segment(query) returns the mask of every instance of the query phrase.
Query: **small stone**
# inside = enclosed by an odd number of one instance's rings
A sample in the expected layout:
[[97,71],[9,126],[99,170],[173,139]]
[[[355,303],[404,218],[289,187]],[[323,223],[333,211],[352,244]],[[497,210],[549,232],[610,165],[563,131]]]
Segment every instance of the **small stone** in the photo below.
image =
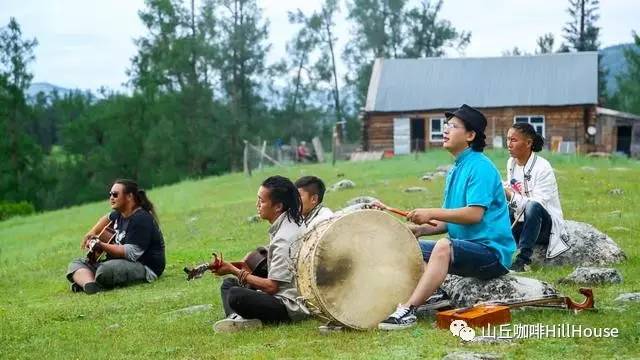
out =
[[452,166],[452,165],[448,164],[450,165],[441,165],[436,168],[436,171],[439,172],[443,172],[445,173],[449,171]]
[[447,173],[445,172],[439,171],[435,173],[434,176],[439,177],[445,177]]
[[180,309],[165,313],[165,314],[170,315],[188,315],[203,312],[209,311],[213,308],[212,304],[204,304],[200,305],[196,305],[185,308]]
[[596,168],[588,166],[585,166],[581,167],[581,170],[588,172],[593,172],[597,170]]
[[186,221],[189,223],[193,223],[199,219],[197,216],[194,216],[190,218]]
[[503,358],[501,355],[493,353],[485,353],[463,352],[453,352],[446,355],[442,360],[495,360]]
[[622,172],[630,170],[629,168],[623,167],[613,167],[615,168],[611,168],[611,170],[618,171]]
[[613,268],[580,267],[577,267],[572,273],[565,278],[559,280],[560,283],[571,284],[592,285],[622,283],[622,276],[619,271]]
[[336,191],[340,190],[354,188],[356,184],[352,181],[347,179],[344,179],[340,181],[331,186],[329,190],[332,191]]
[[513,342],[513,338],[506,337],[490,336],[477,336],[470,342],[474,343],[487,344],[500,344],[509,343]]
[[121,325],[116,323],[111,325],[106,328],[108,330],[113,330],[117,329],[121,327]]
[[628,232],[631,231],[630,229],[622,226],[615,226],[609,229],[612,231]]
[[614,195],[619,196],[624,194],[624,192],[623,190],[618,188],[613,188],[615,189],[611,189],[609,192],[610,195]]
[[422,187],[409,187],[404,190],[404,192],[410,193],[419,192],[426,192],[427,190],[426,188]]
[[261,219],[259,215],[254,215],[247,217],[246,221],[249,223],[256,223],[260,222]]
[[623,293],[618,296],[615,300],[617,302],[640,302],[640,293]]
[[352,206],[358,204],[369,204],[375,202],[379,202],[379,200],[373,197],[369,196],[360,196],[350,199],[346,204],[347,207]]
[[423,181],[432,181],[434,177],[434,175],[432,174],[426,174],[421,177],[422,182]]

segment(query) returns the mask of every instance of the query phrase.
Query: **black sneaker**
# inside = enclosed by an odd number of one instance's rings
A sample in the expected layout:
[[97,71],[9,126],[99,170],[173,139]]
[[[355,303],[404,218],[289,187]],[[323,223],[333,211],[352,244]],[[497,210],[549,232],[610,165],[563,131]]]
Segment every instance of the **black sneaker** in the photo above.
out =
[[88,282],[90,283],[86,283],[83,288],[85,293],[90,295],[101,291],[102,290],[100,286],[95,282]]
[[409,328],[415,326],[417,323],[416,310],[415,306],[405,307],[399,304],[395,312],[390,315],[387,319],[378,324],[378,329],[383,330],[400,330]]
[[83,290],[81,286],[74,282],[71,284],[71,288],[70,288],[73,293],[76,293],[83,292]]
[[527,272],[531,270],[530,265],[531,261],[528,261],[523,259],[519,257],[517,257],[515,261],[512,264],[510,271],[519,273],[520,272]]
[[425,304],[422,305],[417,308],[417,312],[427,312],[431,310],[436,310],[452,306],[451,305],[450,298],[446,292],[442,288],[438,288],[434,294],[426,300]]

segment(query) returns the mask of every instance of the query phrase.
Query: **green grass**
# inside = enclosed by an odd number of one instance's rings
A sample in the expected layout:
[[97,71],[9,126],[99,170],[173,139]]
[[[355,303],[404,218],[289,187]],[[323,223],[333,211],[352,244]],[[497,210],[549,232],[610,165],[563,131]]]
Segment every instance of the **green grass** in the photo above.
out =
[[[317,331],[320,321],[310,320],[295,325],[266,327],[260,330],[236,334],[214,334],[210,326],[223,315],[219,297],[220,279],[211,276],[187,283],[181,268],[209,259],[212,249],[222,250],[228,259],[239,258],[253,247],[267,242],[267,223],[249,224],[245,218],[254,214],[257,188],[263,178],[277,173],[293,178],[308,174],[319,175],[330,185],[337,181],[339,172],[357,184],[356,188],[327,194],[325,203],[333,208],[341,208],[349,198],[361,195],[374,196],[398,208],[439,206],[442,198],[443,178],[423,184],[420,175],[452,160],[446,152],[434,151],[415,157],[409,156],[376,162],[346,163],[301,166],[284,169],[270,168],[249,178],[236,174],[185,182],[152,190],[150,196],[157,206],[167,246],[168,267],[159,281],[89,296],[71,293],[63,274],[70,259],[83,255],[79,248],[80,238],[108,208],[106,201],[0,222],[0,358],[290,358],[439,358],[454,350],[501,353],[508,358],[640,358],[640,307],[637,303],[620,307],[613,300],[622,292],[640,291],[640,253],[637,234],[640,230],[640,217],[636,208],[640,202],[640,162],[620,158],[593,159],[545,154],[556,169],[566,218],[590,223],[611,236],[625,251],[629,259],[616,267],[624,276],[623,284],[595,287],[598,311],[574,315],[568,312],[528,311],[515,312],[513,322],[525,324],[541,323],[550,325],[568,323],[592,327],[618,327],[621,336],[614,339],[524,339],[511,344],[487,345],[464,344],[447,331],[435,329],[432,320],[422,320],[417,328],[404,332],[347,332],[321,336]],[[528,275],[552,283],[572,271],[571,267],[537,269]],[[168,314],[175,310],[199,304],[212,304],[212,311],[186,315]],[[506,152],[490,152],[490,156],[504,175]],[[406,194],[402,190],[409,186],[425,186],[428,192]],[[574,296],[578,287],[556,285],[563,293]],[[612,188],[623,189],[623,196],[608,195]],[[595,171],[582,170],[584,166],[594,167]]]

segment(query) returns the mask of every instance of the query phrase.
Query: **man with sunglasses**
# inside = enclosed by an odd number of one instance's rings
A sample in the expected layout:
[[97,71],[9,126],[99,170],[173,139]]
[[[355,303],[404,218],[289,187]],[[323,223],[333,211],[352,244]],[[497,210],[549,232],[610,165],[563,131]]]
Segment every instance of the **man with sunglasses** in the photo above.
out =
[[[72,284],[70,289],[74,292],[84,292],[88,294],[94,294],[102,290],[144,281],[151,282],[155,280],[163,273],[165,266],[165,247],[163,237],[159,227],[153,204],[148,199],[144,190],[138,188],[137,183],[131,180],[122,179],[114,182],[109,193],[109,200],[112,210],[109,214],[103,216],[91,230],[84,237],[81,245],[82,249],[88,250],[91,243],[94,251],[103,251],[106,255],[106,259],[95,262],[87,258],[77,259],[70,263],[67,272],[67,278]],[[91,241],[111,223],[115,233],[115,241],[109,244]]]
[[435,241],[419,241],[426,267],[416,288],[406,303],[398,305],[398,309],[379,325],[380,330],[394,330],[405,329],[416,325],[416,308],[421,305],[439,288],[448,273],[468,277],[473,277],[485,280],[494,278],[508,273],[516,246],[511,232],[508,208],[499,172],[493,163],[482,152],[486,145],[484,132],[487,124],[485,116],[477,110],[467,105],[462,105],[458,110],[444,113],[448,121],[444,128],[443,145],[455,158],[454,166],[449,170],[446,178],[443,204],[442,208],[431,208],[415,209],[408,214],[407,219],[416,225],[409,226],[416,236],[448,233],[448,237]]

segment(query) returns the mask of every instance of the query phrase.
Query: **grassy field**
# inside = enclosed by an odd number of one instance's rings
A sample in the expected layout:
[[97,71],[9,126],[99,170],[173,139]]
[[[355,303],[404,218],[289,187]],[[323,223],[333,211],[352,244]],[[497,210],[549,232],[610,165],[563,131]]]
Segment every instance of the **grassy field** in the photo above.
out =
[[[267,243],[267,223],[248,223],[246,219],[255,213],[255,197],[260,181],[269,175],[281,174],[292,178],[312,174],[322,177],[328,185],[336,182],[340,173],[357,184],[356,188],[326,194],[326,204],[333,208],[342,208],[347,200],[360,195],[374,196],[396,207],[405,208],[439,206],[442,198],[443,179],[425,183],[420,180],[422,174],[452,160],[447,153],[437,151],[376,162],[340,163],[336,165],[310,165],[281,169],[271,168],[257,173],[251,178],[236,174],[185,182],[151,190],[149,196],[157,206],[167,246],[168,265],[164,274],[156,283],[119,289],[92,296],[71,293],[63,274],[70,259],[83,255],[79,248],[81,237],[109,207],[106,201],[0,222],[0,358],[177,358],[181,359],[276,358],[403,358],[441,358],[451,350],[499,353],[508,358],[640,358],[640,307],[639,303],[620,306],[613,301],[620,293],[640,291],[640,252],[639,248],[640,216],[637,209],[640,202],[640,162],[620,158],[590,159],[545,154],[556,169],[566,218],[590,223],[611,236],[625,251],[629,259],[616,267],[625,278],[622,284],[594,288],[598,311],[578,314],[535,310],[515,312],[513,322],[524,324],[579,324],[590,327],[617,327],[620,333],[619,338],[599,339],[576,338],[526,339],[506,344],[466,344],[446,331],[435,329],[432,319],[423,319],[417,328],[403,332],[346,332],[320,336],[317,330],[320,321],[310,320],[295,325],[266,327],[257,331],[234,334],[214,334],[210,325],[223,316],[219,295],[220,278],[210,276],[187,283],[181,268],[210,259],[211,249],[222,250],[228,259],[241,258],[250,248]],[[537,269],[528,275],[552,283],[573,271],[571,267]],[[212,304],[211,310],[189,314],[172,311],[200,304]],[[503,174],[507,156],[505,152],[489,152]],[[428,192],[408,194],[401,191],[410,186],[425,186]],[[577,294],[577,287],[557,285],[567,295]],[[623,189],[623,195],[609,195],[613,188]]]

